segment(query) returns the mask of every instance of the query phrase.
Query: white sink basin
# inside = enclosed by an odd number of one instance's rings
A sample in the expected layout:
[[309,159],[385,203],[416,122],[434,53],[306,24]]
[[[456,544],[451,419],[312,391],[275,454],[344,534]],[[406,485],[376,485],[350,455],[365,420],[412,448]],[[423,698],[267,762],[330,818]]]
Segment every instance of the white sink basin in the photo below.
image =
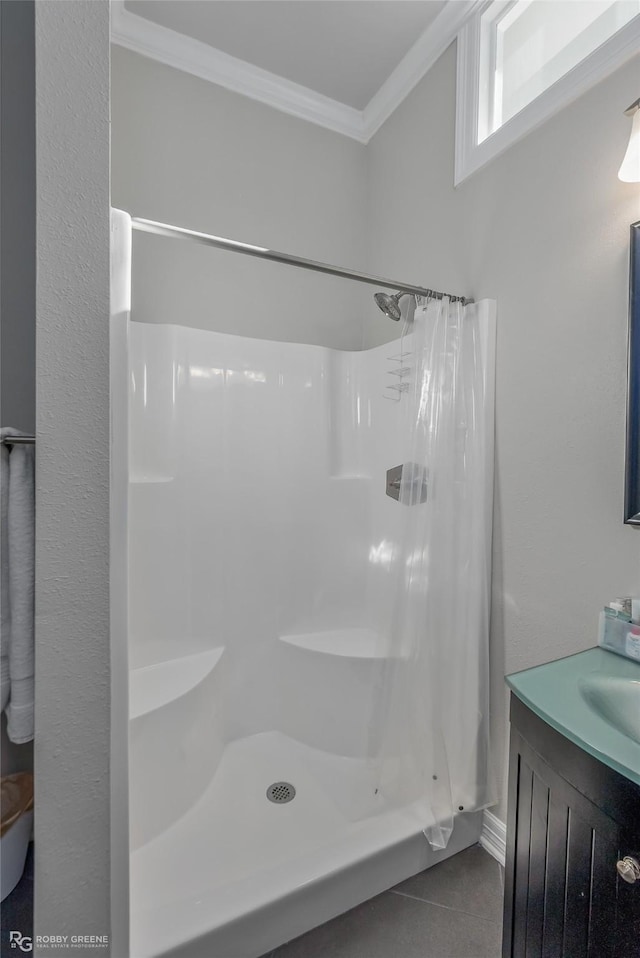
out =
[[594,672],[579,679],[579,689],[583,698],[598,715],[627,737],[640,744],[640,680],[633,679]]

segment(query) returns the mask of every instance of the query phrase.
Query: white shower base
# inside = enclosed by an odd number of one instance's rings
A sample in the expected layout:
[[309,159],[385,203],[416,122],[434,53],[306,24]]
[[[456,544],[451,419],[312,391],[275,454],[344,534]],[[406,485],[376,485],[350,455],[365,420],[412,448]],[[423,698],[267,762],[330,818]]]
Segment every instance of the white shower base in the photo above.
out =
[[[131,861],[131,958],[171,955],[188,958],[257,958],[280,944],[324,922],[415,873],[479,840],[482,813],[460,814],[447,850],[434,853],[420,831],[410,809],[390,811],[375,807],[378,801],[366,762],[313,749],[279,733],[267,732],[240,739],[226,747],[212,782],[194,806],[166,830],[133,853]],[[292,782],[297,792],[294,801],[279,806],[266,799],[266,788],[276,781]]]

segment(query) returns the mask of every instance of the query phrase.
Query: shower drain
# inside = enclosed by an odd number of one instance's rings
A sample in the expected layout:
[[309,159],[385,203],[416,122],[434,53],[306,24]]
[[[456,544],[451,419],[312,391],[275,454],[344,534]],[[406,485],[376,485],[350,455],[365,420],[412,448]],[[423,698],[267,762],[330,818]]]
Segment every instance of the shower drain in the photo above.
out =
[[269,787],[266,792],[266,796],[271,802],[279,804],[287,803],[293,800],[296,794],[296,790],[294,786],[286,782],[276,782]]

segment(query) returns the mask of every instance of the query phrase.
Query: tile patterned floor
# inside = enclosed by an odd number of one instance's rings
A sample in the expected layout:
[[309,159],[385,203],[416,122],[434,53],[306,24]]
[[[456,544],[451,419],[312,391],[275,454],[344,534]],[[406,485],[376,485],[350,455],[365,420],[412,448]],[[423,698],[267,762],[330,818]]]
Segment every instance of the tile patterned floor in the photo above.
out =
[[[480,846],[475,846],[396,886],[392,889],[277,949],[265,958],[500,958],[503,878],[501,867]],[[1,958],[15,957],[16,951],[9,948],[8,933],[10,929],[20,930],[27,935],[31,934],[33,898],[33,858],[31,845],[22,880],[2,905]]]
[[32,936],[33,913],[33,844],[30,843],[22,879],[14,889],[0,905],[1,924],[0,935],[0,958],[15,958],[17,951],[11,948],[9,941],[9,934],[11,930],[19,931],[26,936]]
[[265,958],[499,958],[501,947],[503,875],[499,864],[477,845],[412,878],[341,916],[278,948]]

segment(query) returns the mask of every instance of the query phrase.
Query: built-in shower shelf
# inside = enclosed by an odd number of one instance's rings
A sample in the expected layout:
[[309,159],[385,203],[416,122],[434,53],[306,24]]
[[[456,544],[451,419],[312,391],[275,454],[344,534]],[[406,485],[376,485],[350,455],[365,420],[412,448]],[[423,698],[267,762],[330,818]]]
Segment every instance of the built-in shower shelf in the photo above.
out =
[[140,474],[136,475],[131,475],[128,482],[133,485],[156,484],[169,483],[173,481],[173,476],[154,474]]
[[283,643],[314,652],[335,656],[375,659],[388,657],[381,636],[372,630],[364,628],[350,628],[347,629],[295,634],[281,635],[280,639]]
[[200,684],[214,669],[223,655],[224,647],[218,647],[206,651],[131,670],[129,685],[129,718],[134,719],[158,709],[183,696]]

